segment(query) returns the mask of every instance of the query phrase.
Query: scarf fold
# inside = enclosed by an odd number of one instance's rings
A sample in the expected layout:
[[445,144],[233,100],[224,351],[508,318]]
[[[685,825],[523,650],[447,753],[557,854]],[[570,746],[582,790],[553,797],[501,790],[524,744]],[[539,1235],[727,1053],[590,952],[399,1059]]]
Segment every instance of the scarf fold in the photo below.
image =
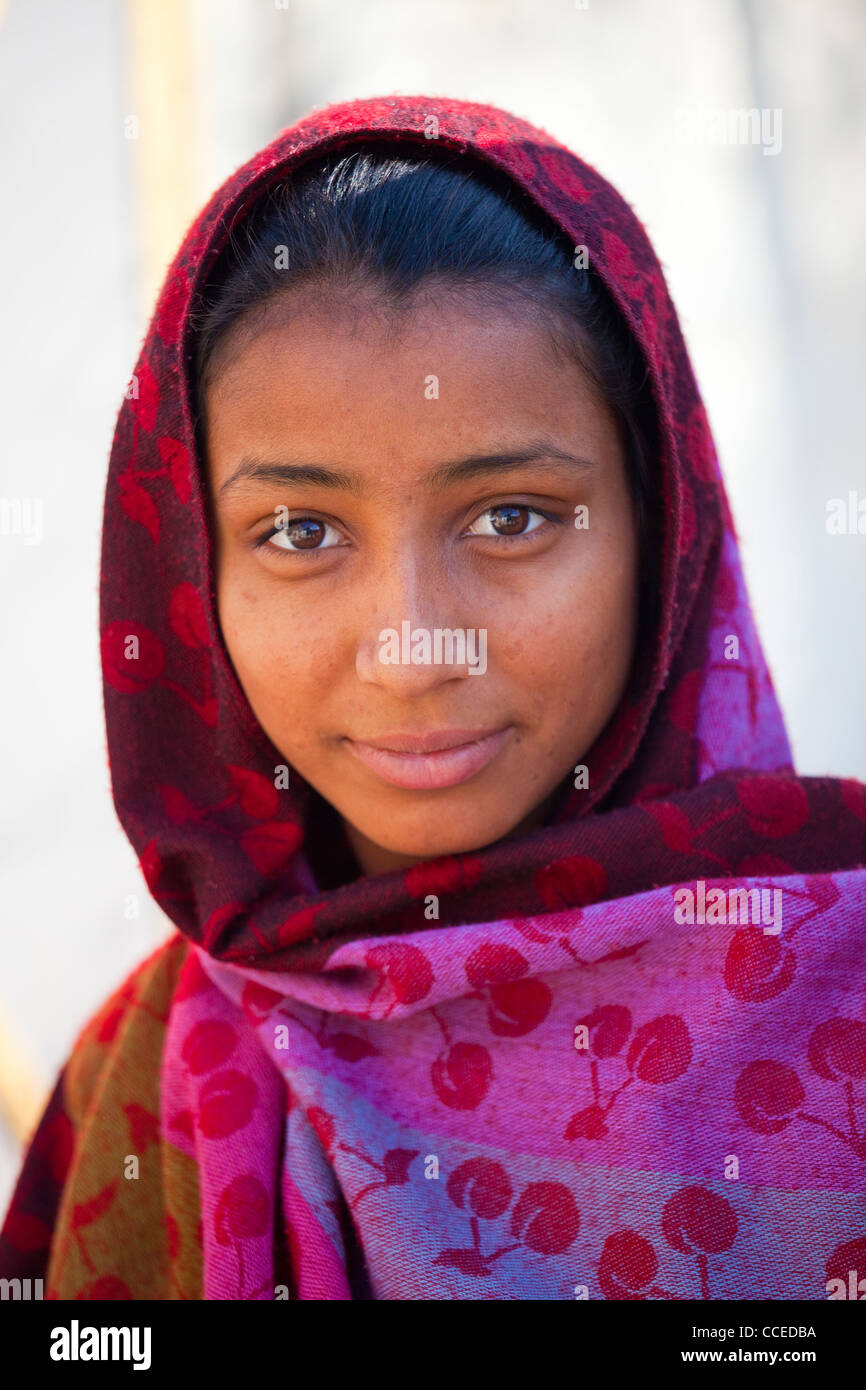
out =
[[[188,233],[168,276],[117,423],[106,490],[100,628],[114,802],[152,893],[180,933],[137,971],[83,1032],[28,1154],[0,1242],[0,1271],[45,1269],[51,1298],[384,1299],[823,1299],[866,1265],[866,1031],[862,984],[866,881],[866,788],[851,780],[797,777],[751,611],[711,434],[660,265],[634,212],[600,175],[546,133],[498,109],[440,98],[398,96],[334,105],[293,126],[222,185]],[[657,629],[645,635],[621,707],[586,758],[592,789],[565,787],[550,822],[519,839],[324,889],[310,867],[323,848],[313,789],[293,775],[291,791],[276,792],[272,768],[283,760],[256,722],[228,659],[218,627],[203,475],[192,422],[189,309],[233,228],[260,195],[316,155],[377,136],[423,149],[432,115],[441,145],[505,172],[590,256],[645,357],[659,422],[658,480],[661,588]]]

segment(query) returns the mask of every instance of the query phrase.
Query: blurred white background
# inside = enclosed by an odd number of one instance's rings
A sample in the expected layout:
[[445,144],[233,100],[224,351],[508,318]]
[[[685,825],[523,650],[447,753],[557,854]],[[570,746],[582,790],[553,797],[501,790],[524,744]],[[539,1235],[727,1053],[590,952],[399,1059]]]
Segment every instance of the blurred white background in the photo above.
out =
[[[494,0],[125,0],[0,0],[0,258],[2,437],[0,498],[42,502],[43,539],[32,545],[8,523],[0,533],[0,649],[3,653],[0,940],[0,1208],[5,1210],[27,1133],[80,1027],[115,985],[170,929],[147,893],[111,804],[102,717],[97,610],[102,495],[114,420],[162,276],[193,214],[223,177],[311,107],[357,96],[404,92],[493,101],[544,127],[600,169],[635,206],[666,269],[719,446],[757,617],[801,772],[866,776],[865,536],[827,534],[826,502],[866,488],[863,372],[866,361],[866,9],[859,0]],[[782,150],[766,156],[759,145],[685,143],[678,136],[678,110],[753,108],[782,111]],[[124,900],[136,892],[140,918],[124,920]]]

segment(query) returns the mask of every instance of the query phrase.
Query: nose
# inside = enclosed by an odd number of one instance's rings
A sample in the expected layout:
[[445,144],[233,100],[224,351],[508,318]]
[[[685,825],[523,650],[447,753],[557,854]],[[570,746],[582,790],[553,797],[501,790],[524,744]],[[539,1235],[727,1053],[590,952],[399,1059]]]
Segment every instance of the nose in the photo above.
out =
[[356,672],[362,683],[379,686],[402,698],[419,697],[447,682],[468,677],[473,667],[480,668],[478,630],[460,625],[466,609],[439,564],[428,555],[413,553],[391,560],[370,583],[368,603],[360,593],[357,601],[365,609],[356,650]]

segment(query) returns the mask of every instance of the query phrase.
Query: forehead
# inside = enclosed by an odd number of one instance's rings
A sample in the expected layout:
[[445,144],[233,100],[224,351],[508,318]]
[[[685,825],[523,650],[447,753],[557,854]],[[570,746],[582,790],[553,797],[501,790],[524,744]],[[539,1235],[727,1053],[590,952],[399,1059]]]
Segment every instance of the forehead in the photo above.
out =
[[492,437],[518,439],[556,432],[587,449],[600,446],[613,428],[612,416],[587,374],[557,346],[550,321],[522,295],[505,302],[433,287],[401,306],[372,293],[293,291],[246,321],[227,339],[205,396],[205,429],[210,478],[217,487],[245,454],[274,455],[290,442],[296,450],[336,463],[351,456],[353,469],[406,478],[436,459],[482,450]]

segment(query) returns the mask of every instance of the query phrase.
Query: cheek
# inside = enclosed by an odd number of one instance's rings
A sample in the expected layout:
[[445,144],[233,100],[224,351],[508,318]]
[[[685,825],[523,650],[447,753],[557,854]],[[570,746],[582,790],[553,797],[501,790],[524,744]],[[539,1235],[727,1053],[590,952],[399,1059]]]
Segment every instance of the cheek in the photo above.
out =
[[574,615],[580,633],[584,664],[583,681],[585,688],[592,682],[597,683],[605,698],[612,692],[618,697],[630,666],[635,646],[638,603],[636,557],[632,549],[623,545],[618,537],[606,549],[603,560],[586,584],[576,591]]
[[313,719],[308,717],[328,680],[332,662],[327,645],[329,632],[317,614],[290,606],[285,592],[276,585],[255,585],[228,571],[220,575],[217,594],[220,623],[229,656],[256,717],[273,741],[284,744],[287,730],[303,736],[304,729],[312,727]]
[[599,533],[590,546],[576,547],[571,561],[560,566],[545,585],[539,585],[513,615],[500,649],[509,677],[525,687],[539,717],[551,730],[604,723],[613,711],[627,678],[635,646],[638,603],[636,550],[619,529],[608,534]]

